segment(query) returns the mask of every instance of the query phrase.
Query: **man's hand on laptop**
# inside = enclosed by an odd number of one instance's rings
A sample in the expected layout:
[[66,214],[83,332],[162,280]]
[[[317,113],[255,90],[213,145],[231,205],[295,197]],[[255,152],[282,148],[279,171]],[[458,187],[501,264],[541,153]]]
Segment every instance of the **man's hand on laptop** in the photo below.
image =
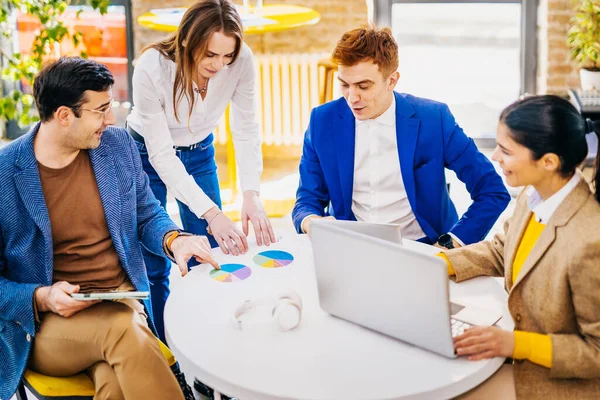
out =
[[78,293],[80,289],[79,285],[72,285],[65,281],[61,281],[49,286],[39,287],[35,292],[35,299],[38,312],[51,312],[65,317],[69,317],[82,310],[101,301],[102,300],[86,301],[76,300],[69,296],[73,293]]
[[172,241],[170,248],[173,254],[173,257],[176,261],[183,277],[188,273],[187,261],[193,257],[200,263],[210,263],[216,270],[221,268],[214,258],[212,252],[209,241],[205,236],[194,235],[192,236],[179,236]]
[[334,220],[336,219],[332,216],[322,217],[323,216],[314,215],[310,215],[306,217],[302,221],[301,225],[301,229],[304,233],[309,234],[310,234],[310,221],[313,219],[319,219]]
[[514,333],[511,331],[507,331],[497,327],[489,326],[477,326],[468,329],[461,335],[454,338],[455,349],[458,356],[467,356],[467,359],[474,361],[498,357],[512,357],[514,352],[515,344]]

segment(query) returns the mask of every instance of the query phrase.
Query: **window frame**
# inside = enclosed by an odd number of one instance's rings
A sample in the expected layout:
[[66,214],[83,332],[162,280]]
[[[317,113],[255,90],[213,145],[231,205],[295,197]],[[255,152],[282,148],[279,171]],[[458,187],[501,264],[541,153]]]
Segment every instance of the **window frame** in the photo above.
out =
[[520,41],[520,95],[531,94],[537,93],[537,14],[538,0],[373,0],[373,4],[374,20],[377,26],[392,26],[392,4],[487,4],[521,4]]

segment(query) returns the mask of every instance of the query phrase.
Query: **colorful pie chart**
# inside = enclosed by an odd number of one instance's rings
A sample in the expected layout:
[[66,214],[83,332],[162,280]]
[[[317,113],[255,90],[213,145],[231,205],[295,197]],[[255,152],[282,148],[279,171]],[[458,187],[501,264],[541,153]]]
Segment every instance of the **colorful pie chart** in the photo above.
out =
[[268,250],[270,251],[265,251],[258,254],[253,258],[254,262],[259,265],[266,268],[277,268],[289,265],[293,262],[294,258],[290,253],[284,251],[274,250]]
[[210,277],[216,281],[225,282],[235,282],[244,280],[248,278],[252,273],[251,269],[244,265],[240,264],[222,264],[220,270],[212,270],[210,273]]

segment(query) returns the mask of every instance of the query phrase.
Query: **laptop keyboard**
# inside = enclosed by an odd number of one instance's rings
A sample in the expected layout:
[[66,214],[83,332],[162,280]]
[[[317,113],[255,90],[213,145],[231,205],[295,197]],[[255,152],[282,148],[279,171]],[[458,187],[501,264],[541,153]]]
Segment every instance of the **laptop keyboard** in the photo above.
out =
[[453,338],[460,335],[467,329],[473,326],[472,325],[452,318],[451,319],[451,328],[452,336]]

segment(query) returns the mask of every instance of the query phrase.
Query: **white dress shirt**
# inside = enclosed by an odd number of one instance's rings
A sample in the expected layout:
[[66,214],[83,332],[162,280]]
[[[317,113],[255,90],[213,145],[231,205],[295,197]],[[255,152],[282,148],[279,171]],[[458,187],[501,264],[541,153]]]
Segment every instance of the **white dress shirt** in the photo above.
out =
[[576,171],[572,178],[558,191],[546,200],[542,199],[541,195],[537,192],[533,186],[529,188],[527,192],[528,198],[528,205],[529,207],[535,215],[537,221],[543,224],[547,224],[553,214],[564,200],[578,184],[580,180],[579,173]]
[[128,124],[144,138],[150,162],[168,189],[176,198],[184,203],[199,217],[215,205],[196,183],[176,154],[173,146],[188,146],[202,141],[214,130],[231,100],[231,128],[242,191],[253,190],[259,192],[262,167],[261,143],[255,105],[255,72],[253,54],[249,47],[244,43],[234,64],[225,67],[209,80],[207,93],[205,99],[194,92],[196,102],[193,111],[189,113],[190,106],[186,96],[182,97],[178,107],[179,123],[175,118],[173,108],[173,90],[176,68],[175,63],[163,57],[157,50],[149,49],[141,55],[136,64],[133,76],[133,92],[134,108],[127,120]]
[[362,121],[356,120],[355,141],[354,178],[352,202],[352,210],[357,220],[367,222],[397,224],[401,226],[403,237],[415,240],[426,236],[418,223],[410,205],[404,185],[400,165],[396,134],[396,103],[393,95],[390,107],[382,115],[375,119]]

